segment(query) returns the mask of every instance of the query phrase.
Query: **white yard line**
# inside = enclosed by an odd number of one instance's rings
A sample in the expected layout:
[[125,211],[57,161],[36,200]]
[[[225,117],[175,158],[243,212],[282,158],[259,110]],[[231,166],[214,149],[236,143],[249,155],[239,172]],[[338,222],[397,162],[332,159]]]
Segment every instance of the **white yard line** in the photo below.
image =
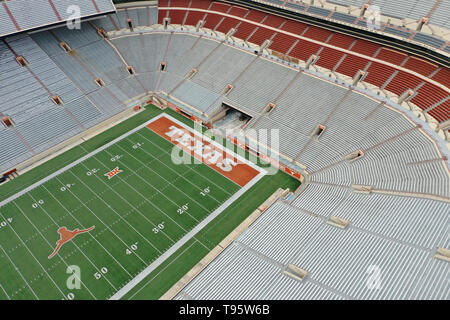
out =
[[[92,211],[77,195],[70,190],[70,188],[69,187],[68,191],[87,209],[107,228],[118,240],[124,244],[127,249],[131,250],[144,265],[146,265],[146,263],[133,249],[132,251],[128,244],[115,233],[109,226]],[[55,178],[62,184],[58,177]]]
[[[75,242],[76,241],[70,241],[94,268],[97,272],[101,272],[100,270],[91,260],[79,247]],[[43,206],[38,207],[45,213],[54,224],[55,226],[60,227]],[[105,275],[103,278],[107,281],[112,288],[116,291],[117,289],[108,279]],[[28,217],[26,217],[36,230],[40,233],[42,233],[40,231]],[[70,266],[66,263],[58,251],[57,255],[60,256],[63,261],[66,265],[67,267]],[[36,199],[30,194],[32,193],[28,193],[28,194],[35,203]],[[87,286],[83,283],[81,279],[77,279],[86,287],[86,289],[90,292]],[[48,243],[47,239],[43,237],[46,242]],[[74,275],[78,278],[78,277],[75,273]]]
[[[153,227],[157,227],[157,224],[156,224],[146,217],[143,213],[127,200],[118,192],[99,177],[94,174],[95,177],[100,181],[108,188],[126,203],[137,213]],[[119,215],[114,208],[107,203],[99,196],[97,197],[109,207],[112,210],[128,225],[139,235],[151,246],[161,254],[162,252],[145,237],[141,233],[135,229],[133,225]],[[93,157],[96,161],[100,163],[106,168],[107,168],[101,161],[94,157]],[[129,187],[130,185],[126,181],[121,179],[121,181],[125,182]],[[168,239],[174,242],[169,236],[165,234]],[[95,194],[97,194],[93,191],[87,186],[85,186]],[[82,165],[87,168],[83,163]]]
[[39,300],[39,298],[26,279],[20,271],[20,270],[6,252],[1,244],[0,243],[0,248],[4,253],[5,256],[14,267],[14,268],[16,271],[20,276],[32,293],[36,299],[37,300]]
[[[38,233],[41,237],[48,245],[51,251],[55,248],[50,243],[43,235],[39,229],[36,226],[27,216],[24,212],[18,205],[16,202],[13,202],[25,218],[33,227]],[[86,289],[92,297],[96,300],[98,299],[96,297],[85,284],[78,276],[79,275],[74,274],[75,276]],[[69,267],[69,264],[64,260],[62,256],[58,253],[57,255],[66,267]],[[29,194],[33,201],[35,201],[35,199]]]
[[195,227],[170,248],[166,251],[145,269],[126,285],[122,288],[114,295],[111,298],[111,300],[119,300],[135,286],[146,277],[161,264],[181,247],[192,238],[208,224],[225,210],[229,206],[261,179],[266,173],[260,172],[257,176],[246,185],[234,194],[228,199],[218,208]]
[[[178,188],[168,180],[166,179],[158,173],[150,168],[141,161],[135,157],[133,156],[121,147],[117,145],[120,149],[124,151],[133,158],[138,161],[142,164],[149,170],[154,173],[161,178],[170,185],[176,189],[181,193],[187,197],[191,199],[200,207],[207,212],[210,211],[207,209],[195,200]],[[161,192],[150,184],[147,181],[137,174],[135,174],[138,178],[148,185],[152,187],[165,198],[176,206],[179,207],[180,205],[175,202],[169,197],[164,193]],[[186,212],[190,217],[198,223],[199,221],[198,219],[189,214],[189,208]],[[129,167],[124,164],[121,160],[117,160],[122,163],[125,168],[130,169]],[[136,192],[143,197],[141,193],[137,191],[134,187],[131,186]]]
[[[140,211],[133,205],[124,198],[108,184],[100,178],[98,179],[104,184],[112,191],[115,193],[124,201],[137,212],[137,213],[154,227],[157,227],[157,225],[149,219]],[[146,197],[144,196],[132,186],[123,178],[118,174],[118,179],[123,183],[125,183],[128,187],[132,189],[137,193],[138,193],[140,197],[157,209],[162,213],[165,214],[164,211],[154,204]],[[173,239],[162,230],[161,231],[172,243],[176,243]],[[103,164],[100,160],[95,157],[93,157],[95,160],[105,167],[105,169],[110,170],[107,166]],[[134,175],[140,178],[140,177],[134,170],[130,170],[131,174],[127,177]],[[157,193],[163,194],[161,191],[152,185],[149,184],[153,189],[157,191]],[[105,151],[110,155],[110,152]],[[156,159],[152,159],[151,162]],[[144,169],[144,166],[140,167]],[[144,181],[145,182],[148,184],[148,182]],[[125,164],[124,167],[129,168],[125,166]]]
[[[157,161],[176,174],[191,185],[200,191],[204,191],[201,188],[182,175],[181,175],[176,171],[170,167],[165,164],[164,162],[159,159],[156,159]],[[215,201],[220,205],[220,201],[213,197],[209,194],[207,194],[207,196]],[[143,147],[139,150],[141,150],[150,156],[152,155],[150,153],[146,151],[144,147]],[[144,163],[142,161],[138,160],[139,161],[147,168],[155,172],[154,170],[150,168]],[[202,175],[196,171],[192,170],[194,172],[199,176],[203,178],[203,175]],[[118,143],[116,146],[122,149],[123,149]],[[161,148],[159,149],[161,150],[167,154],[165,150]],[[137,159],[125,150],[124,151],[129,154],[134,158]],[[130,138],[126,139],[130,141],[133,143],[133,142]],[[186,167],[190,169],[190,166],[186,166]],[[230,194],[228,193],[228,195],[232,195]],[[150,143],[154,144],[151,142],[150,142]]]
[[11,300],[10,296],[8,294],[2,285],[0,283],[0,287],[6,296],[7,296],[8,300]]
[[[129,188],[134,190],[143,200],[151,205],[155,208],[174,223],[184,232],[188,232],[185,228],[178,223],[172,218],[166,214],[163,210],[156,205],[151,202],[148,198],[144,196],[132,186],[125,180],[119,176],[117,177],[121,179],[120,181],[126,184]],[[172,244],[176,242],[168,236],[164,231],[160,231],[165,234],[168,239],[172,241]],[[153,186],[151,184],[150,186],[157,191],[157,193],[163,194],[162,192]],[[134,210],[134,208],[135,207],[130,204],[130,205]],[[102,162],[97,159],[96,160],[101,163]],[[197,223],[198,221],[192,217],[192,219],[196,220]],[[117,192],[112,189],[115,192],[120,196]],[[153,225],[154,227],[157,225]],[[135,211],[137,210],[136,208]]]
[[[154,207],[156,208],[168,218],[178,226],[185,232],[189,232],[169,216],[161,209],[157,206],[155,205],[137,190],[134,187],[124,180],[122,181],[125,183],[139,195],[143,199]],[[177,204],[163,193],[152,185],[147,182],[149,181],[147,181],[138,175],[136,175],[138,178],[148,185],[154,189],[177,207],[179,207],[179,205]],[[192,216],[186,211],[186,215],[187,213],[196,223],[200,222],[197,219]],[[203,209],[207,212],[209,211],[205,208]],[[174,243],[176,242],[171,239],[173,244]],[[190,198],[189,196],[185,194],[188,198]],[[202,244],[204,246],[208,249],[203,243]],[[128,167],[124,165],[124,167],[128,168]],[[169,181],[169,185],[173,185],[170,183]],[[162,178],[165,180],[164,178],[160,176]]]
[[[201,178],[203,178],[214,185],[220,189],[226,194],[230,196],[231,196],[231,193],[230,193],[219,185],[218,185],[205,176],[202,175],[197,171],[192,168],[193,167],[187,166],[188,170],[197,173],[203,177]],[[150,140],[139,132],[136,134],[138,135],[149,142],[154,146],[158,148],[163,152],[166,154],[168,154],[170,153],[159,146],[155,144]],[[206,167],[211,170],[216,171],[208,166]],[[147,153],[143,148],[142,150]]]
[[[61,289],[55,282],[53,278],[49,275],[47,271],[40,262],[31,251],[29,248],[11,225],[12,224],[7,224],[9,227],[17,237],[29,253],[40,266],[44,272],[50,280],[55,286],[62,295],[65,300],[67,298],[63,291]],[[2,219],[5,220],[6,220],[2,213],[0,211],[0,217],[4,218]]]
[[[128,275],[128,276],[132,277],[131,273],[129,273],[119,261],[117,261],[115,257],[100,243],[96,237],[95,237],[90,233],[88,233],[93,240],[113,259]],[[76,217],[72,215],[72,214],[56,197],[43,185],[42,187],[50,194],[55,201],[57,201],[60,206],[77,222],[83,229],[87,229]]]
[[[192,244],[191,244],[186,248],[174,259],[163,268],[154,276],[148,281],[138,290],[127,300],[130,300],[132,299],[140,292],[150,283],[160,274],[164,271],[171,265],[188,250],[195,244],[195,241],[193,241]],[[197,241],[198,243],[198,240]]]
[[1,207],[16,199],[30,191],[36,188],[54,178],[84,161],[97,154],[101,152],[107,148],[115,144],[121,140],[131,135],[145,127],[152,122],[161,117],[165,113],[162,113],[126,133],[106,144],[102,146],[88,154],[85,155],[77,160],[62,168],[53,173],[39,181],[22,190],[10,197],[0,202],[0,207]]
[[[72,172],[70,173],[75,176],[92,194],[96,195],[99,200],[108,208],[117,215],[117,217],[127,225],[138,235],[146,242],[157,251],[160,253],[162,252],[152,243],[137,230],[136,231],[135,227],[119,214],[116,209],[115,209],[101,197],[97,195],[95,191],[86,184],[80,179]],[[113,190],[115,189],[110,188],[111,190],[121,197],[122,200],[126,201],[121,195]],[[82,165],[87,169],[89,168],[83,164]],[[94,173],[93,177],[94,175],[98,178]]]

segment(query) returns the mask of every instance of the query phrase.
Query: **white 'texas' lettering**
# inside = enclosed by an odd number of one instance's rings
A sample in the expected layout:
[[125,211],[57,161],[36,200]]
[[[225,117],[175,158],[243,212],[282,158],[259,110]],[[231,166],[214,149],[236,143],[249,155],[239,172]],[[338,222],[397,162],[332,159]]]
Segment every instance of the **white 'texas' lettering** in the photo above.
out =
[[231,171],[238,163],[232,159],[226,158],[219,161],[223,156],[223,152],[220,152],[214,149],[209,145],[204,144],[203,140],[197,138],[192,136],[188,133],[181,129],[175,126],[169,126],[170,131],[166,132],[165,135],[171,138],[172,141],[174,141],[183,146],[187,149],[194,152],[198,156],[204,159],[207,163],[215,165],[222,170],[227,172]]
[[231,171],[232,171],[233,167],[237,165],[237,164],[233,159],[227,158],[223,160],[222,163],[217,164],[217,168],[218,167],[224,171],[228,172]]

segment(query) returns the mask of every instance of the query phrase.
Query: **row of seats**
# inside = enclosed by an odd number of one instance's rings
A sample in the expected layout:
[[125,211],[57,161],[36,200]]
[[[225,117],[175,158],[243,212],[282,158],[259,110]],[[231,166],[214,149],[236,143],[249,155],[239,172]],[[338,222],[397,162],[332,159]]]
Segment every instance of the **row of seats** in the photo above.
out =
[[[431,141],[420,132],[409,131],[415,126],[402,115],[359,93],[350,92],[348,88],[327,82],[305,73],[301,74],[292,68],[284,67],[269,60],[205,38],[176,33],[171,35],[147,34],[134,37],[121,37],[110,39],[127,61],[134,62],[137,74],[149,72],[148,65],[156,71],[153,91],[161,91],[173,98],[182,101],[202,112],[212,115],[223,102],[242,110],[253,117],[250,127],[254,129],[277,129],[281,131],[280,148],[282,153],[307,165],[310,172],[320,176],[322,171],[340,169],[337,165],[347,155],[359,149],[368,150],[362,160],[352,165],[360,174],[353,177],[353,183],[372,185],[377,188],[400,191],[430,193],[445,197],[449,192],[441,180],[430,177],[441,176],[446,169],[441,165],[435,168],[433,162],[419,165],[435,172],[427,178],[415,176],[418,167],[406,164],[441,158]],[[326,130],[319,140],[310,141],[309,137],[317,125],[324,125]],[[390,170],[373,170],[374,162],[381,154]],[[141,55],[140,41],[160,50],[150,55]],[[164,73],[155,70],[159,61],[165,61],[167,66]],[[263,112],[268,103],[275,103],[275,109],[268,114]],[[223,97],[223,90],[230,83],[233,87],[227,95]],[[184,78],[194,69],[198,71],[189,79]],[[410,177],[405,186],[402,181],[403,176]],[[364,175],[366,171],[374,171],[370,176]],[[418,153],[426,147],[427,152]],[[398,166],[399,156],[402,160]],[[352,179],[347,179],[349,185]]]
[[[429,23],[445,28],[450,29],[450,20],[447,14],[450,8],[450,1],[446,0],[441,1],[435,0],[400,0],[396,1],[384,0],[374,0],[369,3],[372,5],[379,6],[381,14],[401,19],[408,18],[417,21],[426,16],[431,12]],[[358,7],[362,7],[367,1],[336,0],[329,0],[328,2],[349,6],[350,5]],[[437,5],[438,5],[434,11],[431,10]]]
[[[152,65],[147,64],[137,77],[131,77],[118,57],[100,37],[92,24],[85,23],[81,30],[56,29],[27,36],[10,37],[5,42],[15,50],[17,55],[23,55],[29,62],[28,70],[19,66],[14,55],[6,45],[2,45],[2,54],[10,58],[1,60],[3,64],[0,74],[7,85],[2,87],[2,95],[8,102],[2,112],[12,117],[21,131],[21,123],[26,123],[28,119],[34,119],[36,123],[42,123],[37,115],[51,113],[59,109],[51,100],[49,95],[58,95],[64,103],[65,109],[64,117],[69,124],[67,128],[78,132],[91,126],[124,109],[122,102],[143,93],[154,89],[152,74],[158,69],[158,60]],[[447,93],[443,90],[437,91],[433,85],[425,84],[418,89],[428,94],[418,95],[412,101],[428,110],[431,115],[443,121],[448,118],[448,101],[437,107],[432,107]],[[117,17],[108,17],[94,21],[96,27],[125,26],[124,20],[128,17],[139,20],[139,25],[147,25],[155,16],[156,8],[141,7],[118,11]],[[409,83],[408,87],[420,83],[419,79],[412,83],[408,75],[399,72],[386,87],[396,93],[402,93],[402,83]],[[217,103],[217,96],[225,84],[226,80],[216,84],[212,95],[201,89],[204,99],[200,109],[213,108]],[[387,68],[373,62],[369,68],[369,79],[377,74],[372,83],[382,86],[394,70],[379,78]],[[262,99],[252,102],[247,98],[237,99],[242,108],[253,113],[258,112],[262,101],[267,102],[262,89]],[[363,67],[364,61],[355,69],[355,57],[349,60],[347,55],[342,62],[339,56],[340,65],[337,71],[347,70],[348,75]],[[432,70],[434,66],[410,56],[405,65],[409,63],[424,74]],[[204,73],[194,81],[199,89],[205,84],[213,84],[207,80],[225,72],[216,70]],[[330,67],[337,58],[332,61],[328,58],[333,56],[328,47],[320,50],[323,66]],[[160,56],[167,46],[158,44],[150,44],[146,52],[155,56]],[[58,44],[60,40],[66,41],[76,54],[72,56],[65,53]],[[290,40],[289,46],[294,55],[304,46],[302,42]],[[247,91],[245,73],[241,81],[244,85],[231,92],[231,97],[240,95],[241,90]],[[441,69],[432,76],[443,81],[448,81],[444,72],[448,69]],[[137,65],[146,57],[130,57],[130,65]],[[106,87],[100,89],[92,77],[100,77],[105,83]],[[163,83],[172,83],[173,88],[181,81],[167,77]],[[51,136],[42,138],[42,146],[52,145]],[[176,91],[186,97],[188,86],[184,85]],[[9,160],[19,157],[22,152],[9,153]],[[259,13],[253,15],[253,19],[262,20],[267,16]],[[250,72],[260,67],[262,62],[258,61],[254,66],[250,66]],[[136,39],[134,46],[146,46],[145,42]],[[39,148],[39,139],[30,149],[37,148],[36,152],[47,147]],[[251,11],[240,10],[242,15],[250,16]],[[336,35],[327,36],[327,42],[331,42]],[[182,77],[189,71],[184,68],[185,72],[177,76]],[[244,61],[236,70],[248,64]],[[103,60],[96,60],[97,56],[103,56]],[[273,39],[281,38],[279,32]],[[234,77],[230,75],[227,81],[231,81]],[[199,48],[198,52],[208,52]],[[292,28],[286,23],[283,27]],[[336,41],[342,43],[342,37]],[[13,86],[19,84],[19,89]],[[152,52],[156,49],[161,52]],[[382,54],[383,59],[388,59]]]
[[[129,74],[124,63],[110,45],[101,38],[92,23],[83,23],[81,29],[70,30],[64,27],[27,35],[20,35],[6,38],[0,45],[0,82],[3,84],[0,89],[3,103],[0,111],[3,116],[9,116],[14,122],[14,128],[1,128],[4,139],[0,140],[2,150],[9,150],[1,154],[0,171],[4,171],[70,138],[128,108],[124,102],[145,92],[135,77]],[[62,40],[73,50],[67,54],[60,45]],[[18,55],[26,60],[26,66],[22,66],[15,60]],[[57,95],[63,104],[58,105],[51,99]],[[105,86],[101,87],[94,80],[99,77]]]
[[[417,0],[412,1],[406,0],[395,1],[383,0],[370,1],[364,0],[331,0],[315,3],[303,0],[289,0],[285,1],[277,0],[265,0],[266,3],[271,4],[295,11],[304,11],[323,18],[329,18],[350,24],[354,24],[368,29],[369,17],[374,14],[370,10],[378,10],[379,14],[388,19],[395,18],[407,22],[402,26],[394,25],[387,23],[382,24],[381,29],[384,33],[390,34],[407,39],[412,39],[425,45],[450,52],[450,47],[439,33],[435,32],[437,26],[444,29],[449,29],[450,23],[447,13],[450,7],[450,0],[429,0],[425,1]],[[429,19],[426,25],[430,25],[428,32],[434,32],[430,34],[423,31],[417,31],[410,27],[411,23],[420,21],[424,17]],[[372,6],[367,13],[362,18],[358,16],[363,5],[370,5]],[[337,11],[335,4],[341,5],[344,10],[347,6],[348,12]]]
[[[369,195],[356,194],[345,188],[311,183],[302,194],[290,204],[280,200],[272,206],[198,275],[177,295],[175,299],[287,299],[291,300],[366,299],[447,299],[449,286],[446,280],[448,273],[448,262],[430,258],[430,250],[447,245],[446,236],[448,232],[446,220],[449,204],[431,200],[377,194]],[[344,230],[325,223],[333,215],[351,222]],[[297,266],[307,274],[302,280],[291,271]]]
[[[444,103],[435,105],[432,110],[428,110],[430,106],[444,100],[448,95],[448,91],[424,80],[423,81],[408,72],[407,76],[413,78],[415,81],[403,81],[405,77],[404,71],[392,78],[397,66],[402,65],[406,68],[437,81],[443,80],[443,76],[435,78],[435,72],[439,70],[438,66],[420,59],[364,40],[338,34],[312,26],[308,26],[299,22],[285,20],[286,22],[280,29],[321,42],[317,43],[303,39],[298,39],[289,35],[271,30],[246,21],[236,24],[237,31],[234,36],[259,45],[266,39],[272,39],[271,49],[277,51],[302,60],[306,60],[313,54],[320,55],[317,65],[343,74],[350,77],[354,76],[358,70],[367,70],[369,74],[364,81],[368,83],[380,87],[389,83],[388,90],[394,88],[393,92],[399,95],[408,89],[417,89],[417,96],[411,101],[428,112],[440,122],[445,122],[448,118]],[[191,5],[189,11],[185,11],[185,24],[197,25],[198,19],[205,19],[210,28],[215,29],[217,20],[219,24],[224,10],[215,12],[201,13],[195,11],[196,5],[195,0]],[[254,10],[247,12],[246,19],[267,25],[267,18],[274,28],[281,21],[279,17],[275,19],[270,15]],[[324,46],[325,43],[337,46],[347,50],[351,47],[351,51],[366,56],[364,57],[353,54],[345,54],[338,49]],[[429,86],[437,93],[437,99],[429,100]],[[370,63],[368,57],[385,61],[393,66],[378,62]],[[214,2],[211,2],[210,8],[214,8]],[[181,10],[167,10],[168,13]],[[222,5],[221,9],[225,6],[232,7],[228,5]],[[207,20],[215,22],[209,24]],[[448,70],[442,66],[441,70]],[[428,85],[423,86],[422,81]],[[161,8],[165,4],[160,4]],[[226,29],[222,29],[226,34]],[[189,19],[194,14],[196,15]]]

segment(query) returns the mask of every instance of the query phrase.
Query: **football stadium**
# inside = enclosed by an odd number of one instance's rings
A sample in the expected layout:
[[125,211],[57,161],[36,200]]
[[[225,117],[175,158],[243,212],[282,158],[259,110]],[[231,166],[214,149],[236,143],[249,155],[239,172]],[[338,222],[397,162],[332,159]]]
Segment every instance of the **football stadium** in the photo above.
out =
[[149,1],[97,0],[0,0],[0,300],[174,300],[253,300],[450,300],[450,0],[223,0],[171,0]]

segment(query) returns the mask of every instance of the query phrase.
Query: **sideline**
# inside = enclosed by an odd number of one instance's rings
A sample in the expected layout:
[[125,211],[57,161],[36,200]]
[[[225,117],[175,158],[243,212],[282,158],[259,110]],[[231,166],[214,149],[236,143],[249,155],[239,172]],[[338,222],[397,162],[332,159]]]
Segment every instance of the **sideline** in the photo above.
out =
[[[248,160],[237,154],[233,153],[233,156],[237,158],[241,161],[258,170],[259,174],[256,176],[248,183],[229,198],[225,202],[198,224],[178,241],[135,277],[111,297],[110,300],[119,300],[130,291],[139,283],[144,279],[168,258],[185,244],[220,214],[235,201],[258,182],[262,177],[266,175],[267,171],[261,168]],[[150,122],[155,121],[161,117],[165,117],[175,122],[184,128],[197,135],[201,134],[176,119],[165,113],[163,113],[153,118]],[[223,149],[227,153],[232,154],[232,152],[203,134],[202,138],[212,144]]]

